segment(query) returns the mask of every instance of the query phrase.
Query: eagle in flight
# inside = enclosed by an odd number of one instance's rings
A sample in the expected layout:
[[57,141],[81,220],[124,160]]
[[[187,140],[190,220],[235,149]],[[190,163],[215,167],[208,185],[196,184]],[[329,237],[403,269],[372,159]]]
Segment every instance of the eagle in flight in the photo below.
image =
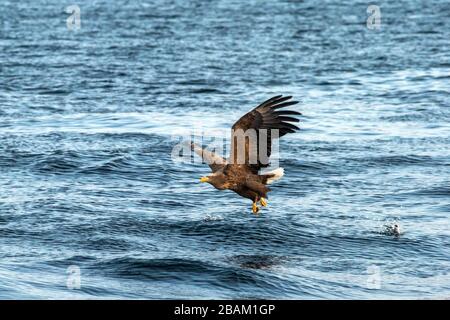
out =
[[291,100],[292,96],[277,95],[265,101],[243,116],[232,126],[231,147],[231,156],[226,159],[191,142],[191,149],[200,156],[210,167],[213,173],[200,178],[200,182],[206,182],[221,190],[229,189],[246,198],[250,199],[253,203],[252,212],[257,215],[259,211],[258,203],[265,207],[267,206],[267,193],[271,190],[266,186],[284,175],[284,169],[280,168],[264,173],[260,173],[261,169],[269,166],[269,159],[272,147],[272,141],[288,133],[292,133],[300,129],[290,122],[299,122],[298,118],[292,117],[302,114],[296,111],[281,109],[299,103]]

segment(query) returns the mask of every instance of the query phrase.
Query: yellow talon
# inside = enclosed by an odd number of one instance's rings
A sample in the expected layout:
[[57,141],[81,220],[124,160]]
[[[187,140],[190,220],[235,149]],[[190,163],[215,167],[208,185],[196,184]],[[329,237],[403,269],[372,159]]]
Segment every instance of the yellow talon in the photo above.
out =
[[256,203],[255,201],[252,206],[252,211],[255,215],[258,214],[259,210],[259,208]]
[[267,206],[267,200],[266,199],[262,197],[260,200],[261,205],[265,207]]

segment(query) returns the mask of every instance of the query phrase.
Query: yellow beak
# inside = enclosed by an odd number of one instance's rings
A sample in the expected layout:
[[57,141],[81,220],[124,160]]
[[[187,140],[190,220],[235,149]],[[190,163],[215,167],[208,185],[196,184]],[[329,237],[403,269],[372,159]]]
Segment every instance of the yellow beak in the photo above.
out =
[[200,182],[208,182],[209,181],[209,177],[205,176],[200,178]]

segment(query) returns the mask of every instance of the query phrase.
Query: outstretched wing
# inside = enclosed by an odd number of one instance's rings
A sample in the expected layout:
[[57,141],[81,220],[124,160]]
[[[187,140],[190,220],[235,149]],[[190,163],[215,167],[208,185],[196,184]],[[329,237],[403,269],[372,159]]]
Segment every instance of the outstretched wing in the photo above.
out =
[[202,148],[199,146],[193,143],[191,143],[191,149],[201,157],[202,157],[203,161],[207,163],[213,172],[220,170],[227,165],[227,160],[222,157],[212,152]]
[[298,101],[289,101],[293,96],[287,96],[277,95],[259,105],[239,119],[232,127],[231,150],[230,162],[235,163],[248,165],[255,174],[263,167],[270,165],[268,160],[271,154],[272,145],[271,141],[288,133],[292,133],[300,129],[289,122],[299,122],[299,119],[291,116],[301,115],[301,113],[294,111],[281,109],[298,103]]

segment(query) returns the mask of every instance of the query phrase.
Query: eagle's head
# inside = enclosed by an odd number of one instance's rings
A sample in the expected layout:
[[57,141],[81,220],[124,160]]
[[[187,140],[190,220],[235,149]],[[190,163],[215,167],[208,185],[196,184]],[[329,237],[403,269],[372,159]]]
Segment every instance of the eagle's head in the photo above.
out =
[[211,174],[200,178],[200,182],[206,182],[212,185],[217,189],[222,190],[226,189],[226,180],[227,180],[226,176],[222,173],[220,173],[216,172],[216,173]]

